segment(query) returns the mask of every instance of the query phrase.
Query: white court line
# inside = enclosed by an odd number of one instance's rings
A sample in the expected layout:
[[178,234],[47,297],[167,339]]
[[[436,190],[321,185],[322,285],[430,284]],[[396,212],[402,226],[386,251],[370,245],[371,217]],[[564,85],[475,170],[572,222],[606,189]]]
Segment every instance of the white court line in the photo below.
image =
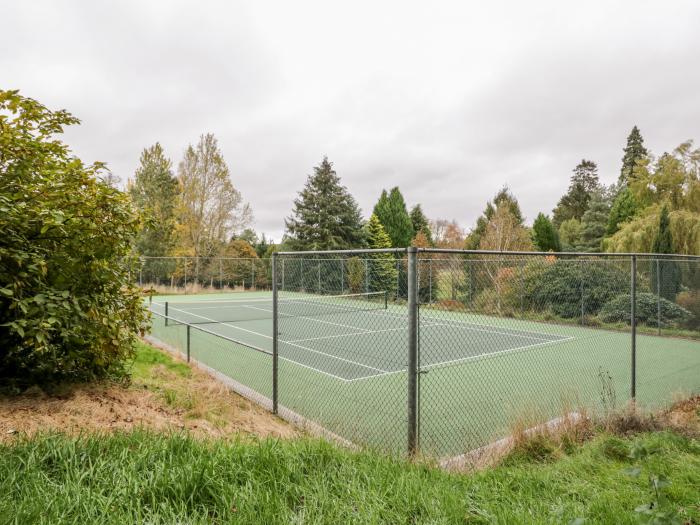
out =
[[[487,359],[493,356],[497,356],[515,352],[527,350],[533,348],[567,341],[575,339],[574,337],[568,337],[568,338],[543,342],[494,352],[488,352],[463,358],[435,363],[420,367],[419,373],[424,370],[427,370],[441,366],[463,362]],[[406,369],[356,378],[348,381],[349,382],[359,381],[406,372]]]
[[[351,325],[323,320],[304,316],[300,316],[288,314],[281,313],[281,315],[293,318],[297,318],[331,325],[358,330],[362,330],[369,333],[370,331],[362,328]],[[264,309],[259,307],[247,306],[248,308],[272,313],[272,310]]]
[[[388,371],[350,360],[337,356],[316,350],[297,344],[282,340],[280,340],[279,343],[285,343],[298,348],[352,364],[371,370],[377,371],[381,373],[387,373]],[[224,322],[220,323],[216,323],[269,339],[273,337],[263,334],[228,323]],[[175,311],[179,311],[206,320],[216,322],[215,320],[193,313],[173,308]],[[332,376],[333,375],[323,371],[317,370],[318,371]],[[291,360],[288,361],[297,362]]]
[[[498,331],[487,325],[475,324],[471,324],[458,321],[453,322],[441,322],[429,324],[420,324],[421,327],[430,326],[442,326],[486,332],[494,334],[514,336],[528,339],[532,339],[544,341],[551,341],[546,337],[540,337],[525,335],[523,334],[538,334],[541,336],[546,336],[551,335],[539,332],[525,331],[520,331],[520,333]],[[381,313],[399,318],[407,318],[407,316],[390,312],[386,312],[383,310],[377,310],[376,313]],[[434,321],[443,321],[445,320],[429,316],[425,316],[425,317]],[[552,337],[561,337],[554,335],[552,334]],[[420,315],[421,320],[424,316]],[[556,339],[560,341],[565,339]]]
[[[388,329],[384,329],[362,332],[349,333],[324,336],[286,341],[295,343],[297,342],[314,341],[321,340],[344,337],[367,335],[389,332],[401,331],[405,331],[408,329],[405,327],[397,327],[399,328]],[[432,324],[427,326],[433,326]]]

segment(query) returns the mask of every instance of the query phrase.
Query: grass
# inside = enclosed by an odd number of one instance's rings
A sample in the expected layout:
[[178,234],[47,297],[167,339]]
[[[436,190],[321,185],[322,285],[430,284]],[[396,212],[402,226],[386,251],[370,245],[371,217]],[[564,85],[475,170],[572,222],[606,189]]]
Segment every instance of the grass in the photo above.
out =
[[[585,444],[565,450],[552,441],[529,445],[538,451],[516,449],[502,466],[473,475],[450,474],[425,464],[412,464],[369,452],[350,452],[317,440],[201,441],[184,434],[160,434],[139,431],[108,436],[67,437],[59,434],[48,434],[0,447],[0,523],[270,523],[568,523],[583,517],[586,523],[637,523],[635,508],[652,500],[645,474],[665,474],[672,483],[666,490],[668,507],[689,523],[700,522],[700,441],[669,432],[644,433],[626,439],[604,434]],[[631,477],[623,471],[634,463],[627,456],[632,447],[642,445],[653,451],[644,464],[642,477]]]

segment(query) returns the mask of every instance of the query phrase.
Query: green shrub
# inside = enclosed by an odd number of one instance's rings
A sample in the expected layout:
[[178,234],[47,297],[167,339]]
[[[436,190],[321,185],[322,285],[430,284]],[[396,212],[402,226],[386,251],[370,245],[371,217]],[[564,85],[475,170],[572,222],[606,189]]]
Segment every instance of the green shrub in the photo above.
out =
[[629,271],[621,265],[620,261],[598,260],[578,260],[546,258],[529,264],[525,267],[524,300],[525,308],[537,311],[552,311],[555,315],[565,318],[581,317],[583,307],[583,315],[596,315],[608,301],[623,291],[628,291],[630,282]]
[[129,267],[125,263],[139,224],[126,195],[99,179],[105,166],[98,164],[87,166],[71,155],[67,147],[55,137],[64,127],[79,122],[65,111],[50,111],[34,100],[22,97],[15,91],[0,91],[0,262],[0,384],[17,387],[60,380],[89,378],[114,371],[130,353],[136,335],[144,328],[147,318],[139,291],[130,284]]
[[693,316],[687,320],[684,327],[694,330],[700,329],[700,291],[695,290],[693,291],[685,291],[678,294],[676,298],[676,303],[690,312]]
[[[689,321],[693,316],[691,312],[664,298],[651,293],[637,293],[635,312],[637,323],[657,326],[660,311],[660,327],[678,326]],[[606,303],[600,311],[599,317],[602,322],[609,323],[630,323],[631,307],[631,294],[622,294]]]

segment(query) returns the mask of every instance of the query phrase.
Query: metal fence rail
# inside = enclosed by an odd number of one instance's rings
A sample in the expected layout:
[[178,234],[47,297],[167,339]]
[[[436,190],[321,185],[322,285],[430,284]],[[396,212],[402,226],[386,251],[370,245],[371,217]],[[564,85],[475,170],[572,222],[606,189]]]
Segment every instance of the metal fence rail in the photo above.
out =
[[[190,327],[171,312],[167,327],[160,317],[154,335],[189,349],[201,361],[269,400],[274,413],[296,413],[346,440],[395,453],[422,454],[442,458],[456,456],[509,434],[515,421],[543,422],[573,411],[604,415],[633,399],[641,407],[661,407],[678,395],[700,392],[700,257],[642,254],[515,253],[405,248],[401,249],[276,253],[269,266],[270,305],[246,304],[266,314],[227,323]],[[313,301],[314,309],[299,308],[304,301]]]

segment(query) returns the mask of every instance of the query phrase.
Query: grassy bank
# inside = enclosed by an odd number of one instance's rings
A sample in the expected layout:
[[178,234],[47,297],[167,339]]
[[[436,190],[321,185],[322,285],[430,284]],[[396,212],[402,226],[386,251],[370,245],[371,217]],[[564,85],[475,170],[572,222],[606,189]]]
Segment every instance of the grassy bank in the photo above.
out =
[[[183,434],[167,435],[138,431],[110,436],[67,437],[55,434],[20,440],[0,448],[0,516],[4,523],[506,523],[567,523],[582,517],[589,523],[638,523],[635,508],[653,500],[647,475],[665,475],[671,483],[666,489],[667,508],[692,524],[700,521],[700,442],[669,432],[641,434],[625,439],[603,434],[581,447],[549,446],[546,441],[515,452],[499,468],[472,475],[450,474],[426,465],[414,465],[370,453],[353,453],[316,440],[200,441]],[[630,450],[649,450],[638,478],[624,472],[639,462],[627,457]]]

